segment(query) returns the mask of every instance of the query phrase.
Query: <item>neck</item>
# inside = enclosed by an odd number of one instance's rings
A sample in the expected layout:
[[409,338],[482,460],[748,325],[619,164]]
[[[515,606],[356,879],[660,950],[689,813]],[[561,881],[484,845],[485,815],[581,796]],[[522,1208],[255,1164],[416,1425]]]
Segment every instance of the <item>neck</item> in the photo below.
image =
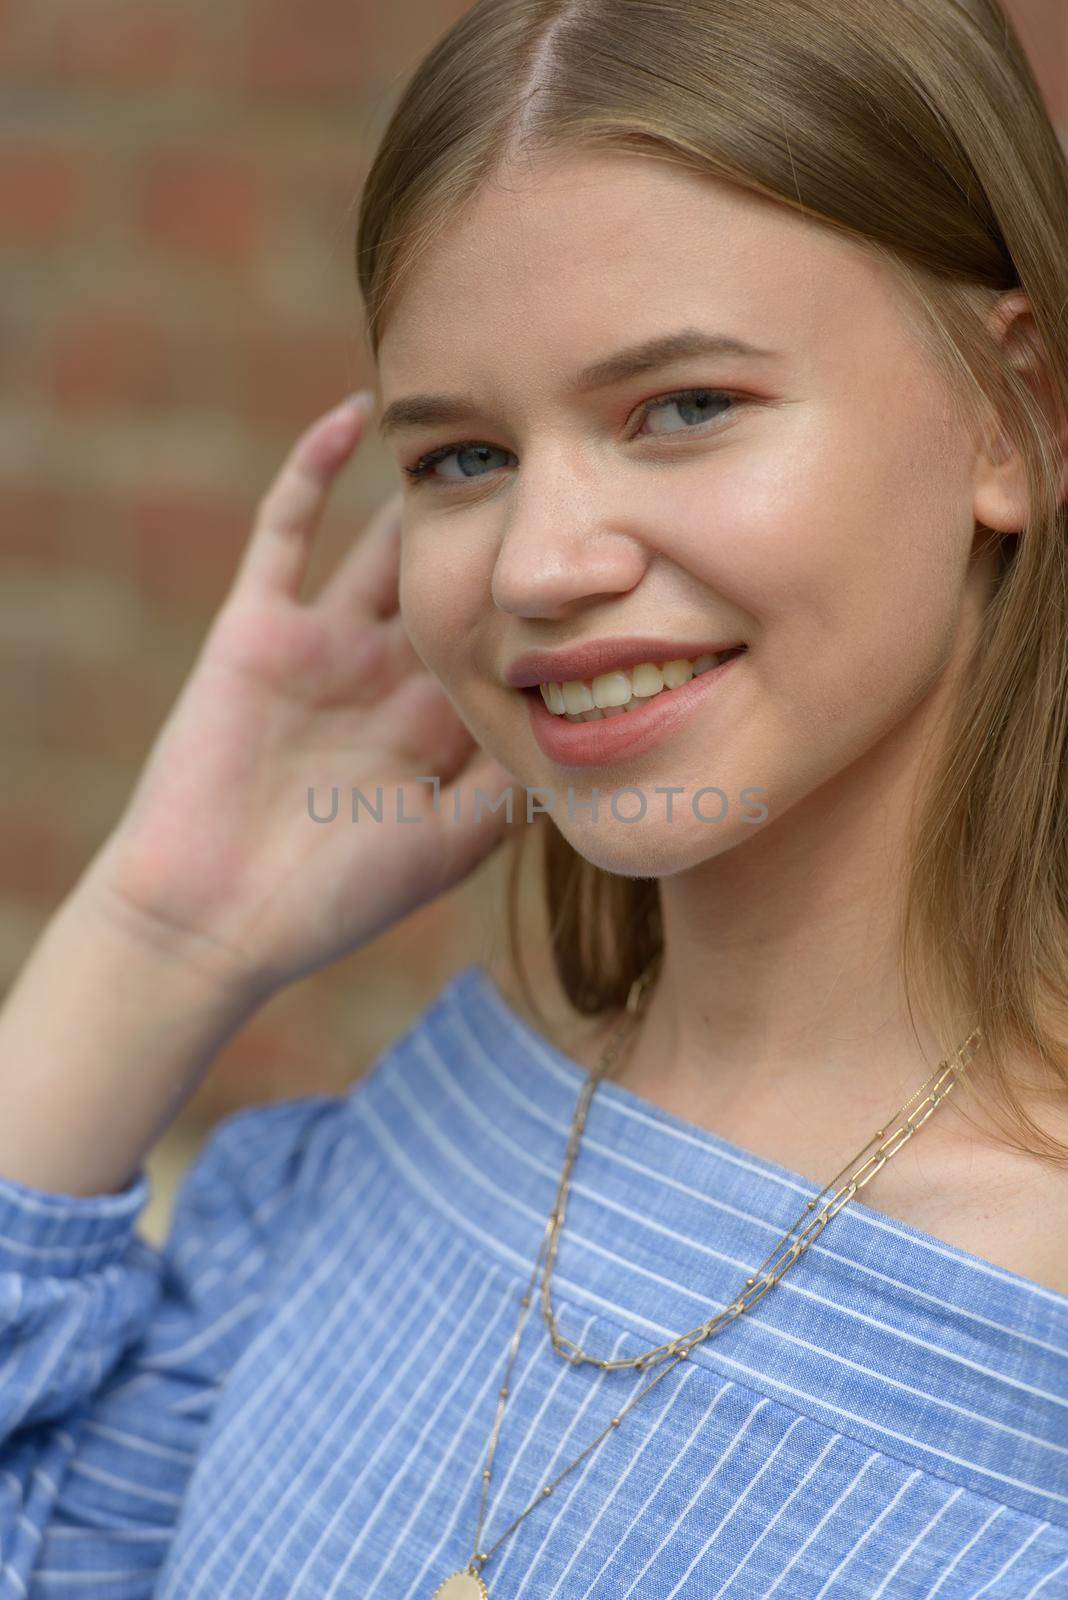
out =
[[[833,792],[816,791],[761,827],[744,844],[659,881],[665,948],[659,976],[614,1078],[631,1089],[745,1144],[756,1126],[777,1128],[815,1154],[821,1128],[844,1161],[874,1133],[970,1034],[976,1018],[963,1014],[947,1019],[941,1032],[910,1011],[898,957],[909,811],[931,719],[917,713],[834,781]],[[975,1072],[965,1074],[936,1116],[940,1136],[975,1137],[960,1110],[976,1115]]]

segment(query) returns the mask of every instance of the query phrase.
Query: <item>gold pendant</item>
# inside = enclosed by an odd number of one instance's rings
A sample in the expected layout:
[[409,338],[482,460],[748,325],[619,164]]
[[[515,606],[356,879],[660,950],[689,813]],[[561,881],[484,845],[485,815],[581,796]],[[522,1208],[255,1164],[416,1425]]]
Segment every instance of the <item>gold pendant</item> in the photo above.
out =
[[489,1592],[481,1577],[467,1570],[456,1573],[445,1579],[434,1593],[433,1600],[489,1600]]

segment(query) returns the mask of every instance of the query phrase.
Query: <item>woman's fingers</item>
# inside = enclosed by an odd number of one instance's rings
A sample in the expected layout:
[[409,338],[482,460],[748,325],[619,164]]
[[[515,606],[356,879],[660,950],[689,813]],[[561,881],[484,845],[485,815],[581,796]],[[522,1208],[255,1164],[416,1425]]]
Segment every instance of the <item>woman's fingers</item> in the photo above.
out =
[[393,617],[376,624],[354,628],[331,617],[331,629],[336,635],[337,658],[341,662],[353,704],[372,706],[386,698],[401,684],[412,678],[428,677],[428,670],[412,645],[399,613]]
[[321,590],[316,602],[334,612],[349,615],[359,613],[381,620],[397,615],[402,520],[403,492],[398,489],[374,513]]
[[251,535],[234,580],[233,588],[267,597],[285,596],[296,600],[309,563],[312,540],[321,518],[330,487],[366,428],[374,401],[352,397],[314,423],[297,439],[278,474],[260,502]]

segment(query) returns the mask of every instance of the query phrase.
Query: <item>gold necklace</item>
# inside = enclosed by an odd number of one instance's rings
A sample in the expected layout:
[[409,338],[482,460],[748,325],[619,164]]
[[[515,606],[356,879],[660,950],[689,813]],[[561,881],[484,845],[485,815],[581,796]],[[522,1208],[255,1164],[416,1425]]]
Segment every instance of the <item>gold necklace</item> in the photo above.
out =
[[[948,1095],[974,1055],[982,1038],[977,1026],[951,1057],[945,1059],[895,1114],[899,1119],[932,1081],[939,1080],[913,1113],[887,1136],[885,1127],[878,1129],[852,1160],[857,1161],[877,1138],[883,1140],[878,1149],[855,1170],[795,1240],[795,1231],[852,1163],[848,1163],[805,1209],[752,1275],[747,1277],[742,1292],[726,1307],[694,1329],[632,1358],[612,1361],[590,1355],[560,1333],[552,1307],[550,1285],[565,1214],[571,1176],[592,1096],[646,1007],[648,991],[662,955],[661,951],[630,987],[621,1025],[615,1030],[596,1068],[588,1074],[576,1105],[558,1189],[511,1342],[482,1481],[482,1495],[472,1557],[467,1567],[447,1577],[434,1592],[433,1600],[489,1600],[489,1591],[480,1572],[499,1546],[530,1513],[618,1425],[629,1410],[699,1344],[747,1310],[782,1277],[832,1217],[863,1187],[916,1131]],[[479,1550],[489,1483],[513,1366],[545,1251],[549,1251],[542,1286],[542,1311],[555,1351],[574,1365],[591,1364],[605,1371],[653,1366],[674,1357],[661,1373],[648,1382],[571,1463],[546,1486],[486,1552]]]

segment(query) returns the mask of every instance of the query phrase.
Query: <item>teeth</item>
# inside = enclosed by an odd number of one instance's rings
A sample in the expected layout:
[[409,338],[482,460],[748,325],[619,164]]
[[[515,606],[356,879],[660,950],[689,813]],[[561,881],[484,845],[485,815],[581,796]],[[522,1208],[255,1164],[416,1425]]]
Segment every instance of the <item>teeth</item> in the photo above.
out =
[[592,680],[592,702],[601,709],[621,707],[629,701],[634,691],[630,676],[626,671],[614,670],[598,676]]
[[673,688],[678,687],[689,681],[694,674],[694,670],[689,661],[681,659],[665,663],[662,669],[665,687]]
[[722,658],[712,654],[704,654],[692,661],[679,658],[659,664],[643,663],[629,670],[612,670],[587,681],[575,680],[564,682],[538,685],[544,702],[550,711],[574,721],[598,720],[603,717],[622,715],[638,707],[663,690],[678,687],[713,667]]
[[593,708],[596,702],[590,688],[582,681],[570,681],[563,684],[562,691],[563,709],[573,715],[585,712]]
[[[633,684],[633,691],[635,695],[642,697],[650,697],[660,692],[665,681],[659,668],[651,664],[641,664],[631,670],[630,677]],[[708,657],[709,662],[714,658]]]

